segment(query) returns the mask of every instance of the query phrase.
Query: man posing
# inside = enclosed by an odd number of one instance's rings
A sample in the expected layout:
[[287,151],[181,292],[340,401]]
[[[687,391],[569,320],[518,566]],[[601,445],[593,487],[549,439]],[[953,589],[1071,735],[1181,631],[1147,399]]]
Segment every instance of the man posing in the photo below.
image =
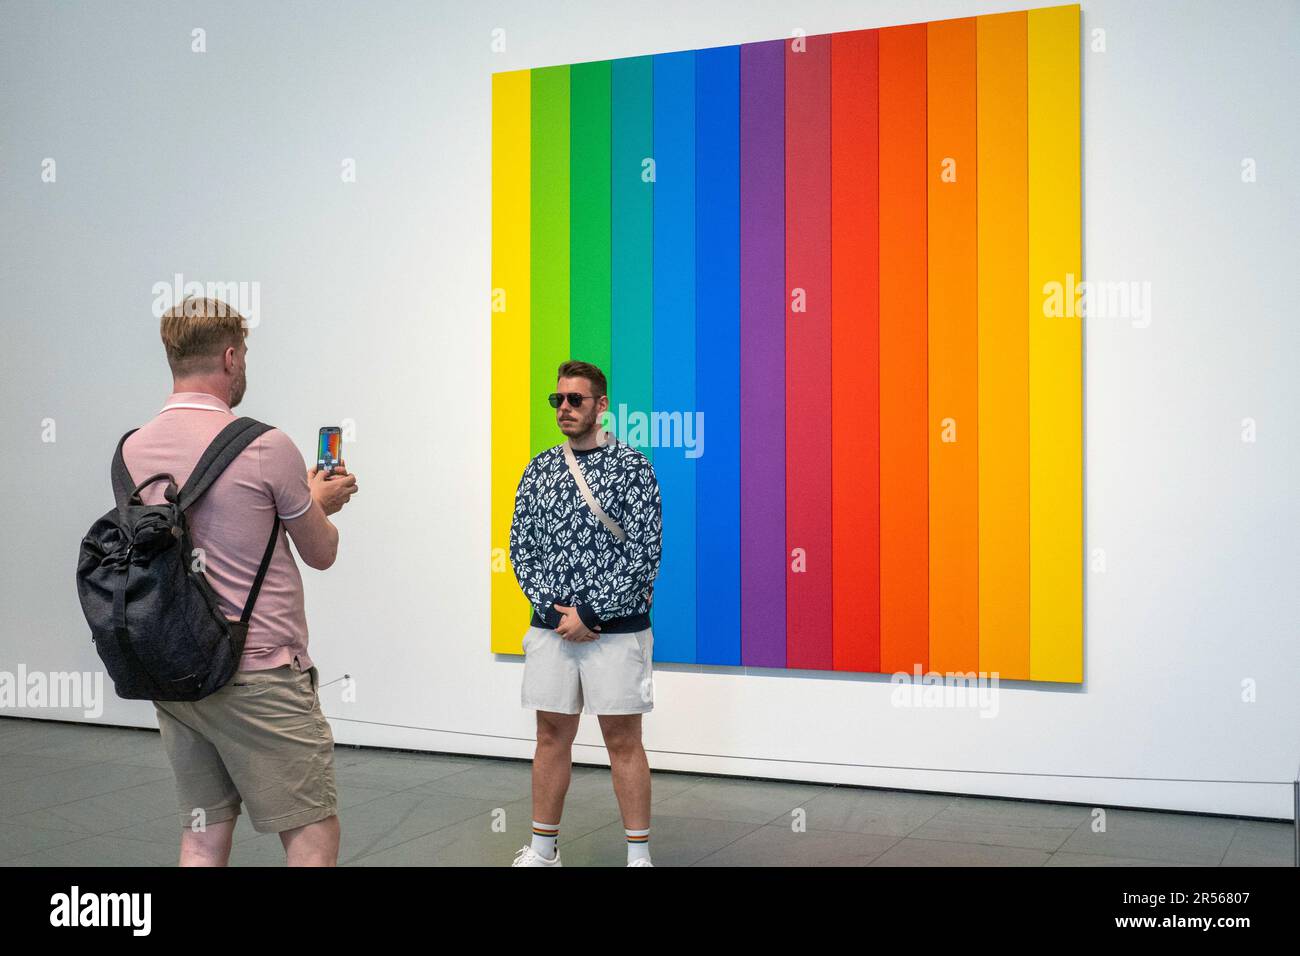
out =
[[[582,711],[597,714],[610,759],[613,782],[626,832],[628,866],[649,866],[650,772],[641,741],[641,715],[653,709],[651,595],[661,556],[661,500],[653,468],[644,455],[600,429],[599,419],[609,406],[605,376],[597,366],[570,360],[558,368],[557,392],[549,396],[583,482],[572,474],[563,443],[537,454],[526,467],[518,487],[510,534],[510,556],[516,576],[534,611],[524,642],[525,664],[521,698],[524,707],[537,710],[537,745],[533,767],[533,839],[515,858],[514,866],[559,866],[558,831],[565,797],[570,780],[573,744]],[[594,501],[586,501],[584,482]]]
[[[290,865],[333,865],[337,860],[339,837],[331,732],[318,703],[316,669],[309,658],[301,578],[282,530],[255,606],[238,672],[224,688],[195,702],[155,701],[161,737],[175,775],[182,829],[180,865],[226,865],[242,798],[257,832],[279,832]],[[187,514],[195,546],[227,617],[237,619],[252,586],[277,514],[306,564],[321,571],[334,563],[339,534],[327,516],[338,511],[357,490],[355,478],[339,468],[330,476],[307,469],[300,452],[283,432],[273,429],[260,436],[233,461]],[[209,442],[232,420],[246,388],[246,326],[240,314],[216,299],[190,299],[163,315],[160,332],[174,379],[173,391],[160,413],[126,440],[122,455],[134,482],[168,471],[182,487]],[[163,502],[161,482],[141,492],[146,505]]]

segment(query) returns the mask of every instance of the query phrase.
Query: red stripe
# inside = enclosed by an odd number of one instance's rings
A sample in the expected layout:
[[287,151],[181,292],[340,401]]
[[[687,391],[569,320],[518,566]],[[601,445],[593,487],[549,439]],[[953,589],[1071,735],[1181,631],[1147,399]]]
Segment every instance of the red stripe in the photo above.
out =
[[868,30],[835,34],[832,43],[831,76],[831,280],[832,284],[831,375],[833,559],[832,570],[833,665],[836,670],[874,672],[880,669],[879,431],[879,200],[878,31]]
[[798,38],[786,43],[786,191],[786,581],[786,667],[828,669],[832,667],[831,603],[832,565],[831,536],[831,381],[827,372],[831,358],[830,198],[831,194],[830,85],[831,36]]

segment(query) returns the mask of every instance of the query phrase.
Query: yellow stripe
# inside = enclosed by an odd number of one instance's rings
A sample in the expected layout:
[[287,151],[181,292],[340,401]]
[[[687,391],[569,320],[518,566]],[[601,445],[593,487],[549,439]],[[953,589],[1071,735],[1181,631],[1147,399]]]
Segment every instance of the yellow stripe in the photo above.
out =
[[530,458],[529,449],[530,212],[530,71],[522,70],[492,75],[492,260],[491,505],[491,648],[494,653],[522,654],[522,638],[528,627],[530,607],[517,582],[509,562],[509,531],[518,481]]
[[[1030,499],[1030,677],[1034,680],[1078,682],[1082,680],[1082,381],[1081,326],[1071,291],[1081,279],[1081,209],[1079,49],[1079,6],[1073,5],[1028,11],[1028,131]],[[1046,316],[1053,290],[1065,313]]]

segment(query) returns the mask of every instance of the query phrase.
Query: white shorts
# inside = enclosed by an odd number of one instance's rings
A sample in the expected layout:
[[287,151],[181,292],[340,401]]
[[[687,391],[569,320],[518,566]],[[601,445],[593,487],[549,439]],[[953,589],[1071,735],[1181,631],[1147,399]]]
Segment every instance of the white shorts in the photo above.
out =
[[521,694],[522,705],[526,708],[557,713],[611,715],[646,713],[653,709],[653,687],[652,664],[653,637],[650,628],[637,632],[603,634],[594,641],[580,642],[566,640],[553,630],[532,626],[524,636],[525,665]]

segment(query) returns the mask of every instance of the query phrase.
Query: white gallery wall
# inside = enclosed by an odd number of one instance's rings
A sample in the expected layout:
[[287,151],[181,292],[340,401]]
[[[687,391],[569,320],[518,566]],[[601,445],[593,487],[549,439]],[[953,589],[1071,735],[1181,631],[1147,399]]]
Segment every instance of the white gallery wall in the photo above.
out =
[[[116,439],[159,409],[171,386],[152,310],[155,282],[256,282],[259,322],[250,339],[248,395],[240,411],[284,428],[310,457],[317,427],[350,419],[356,435],[344,450],[362,491],[338,518],[342,554],[330,572],[305,571],[312,651],[325,682],[352,675],[357,700],[341,701],[338,682],[321,691],[338,742],[519,757],[532,756],[532,714],[519,706],[520,659],[489,654],[489,455],[490,75],[493,71],[701,47],[1018,9],[1034,4],[966,0],[771,2],[48,3],[0,1],[0,403],[7,497],[0,561],[0,671],[90,671],[99,667],[75,594],[74,571],[80,536],[111,504],[108,464]],[[901,707],[886,676],[661,665],[645,741],[657,768],[1289,818],[1300,747],[1299,429],[1300,336],[1295,311],[1300,5],[1282,0],[1237,3],[1085,0],[1083,70],[1085,277],[1150,284],[1148,311],[1088,322],[1085,332],[1086,674],[1082,686],[1002,684],[993,707]],[[116,700],[108,684],[100,722],[153,727],[151,704]],[[584,719],[577,759],[605,762],[594,719]],[[81,720],[82,711],[7,709],[2,714]],[[206,53],[191,52],[195,28],[205,30]],[[504,30],[505,52],[491,50],[494,29]]]

